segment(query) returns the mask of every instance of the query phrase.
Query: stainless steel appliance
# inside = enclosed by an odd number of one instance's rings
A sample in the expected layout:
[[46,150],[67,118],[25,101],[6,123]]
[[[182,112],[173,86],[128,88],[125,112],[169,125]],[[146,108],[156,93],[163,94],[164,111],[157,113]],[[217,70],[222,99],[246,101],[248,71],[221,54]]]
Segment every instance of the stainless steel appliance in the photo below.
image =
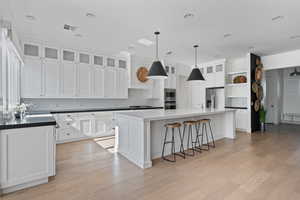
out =
[[166,88],[164,91],[164,108],[167,109],[176,109],[176,89],[172,89]]

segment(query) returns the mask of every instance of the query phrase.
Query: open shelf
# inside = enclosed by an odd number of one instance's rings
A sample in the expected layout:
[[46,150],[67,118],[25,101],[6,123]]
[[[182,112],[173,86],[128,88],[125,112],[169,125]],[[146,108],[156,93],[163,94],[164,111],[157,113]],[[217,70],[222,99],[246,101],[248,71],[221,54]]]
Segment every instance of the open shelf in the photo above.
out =
[[225,106],[225,108],[234,109],[249,109],[247,107],[243,107],[229,106]]
[[249,72],[245,71],[238,71],[234,72],[228,72],[225,74],[230,75],[242,74],[246,74]]
[[249,97],[243,96],[237,96],[229,95],[231,96],[226,96],[226,98],[247,98]]
[[228,87],[241,86],[246,86],[249,84],[247,83],[230,83],[225,85]]

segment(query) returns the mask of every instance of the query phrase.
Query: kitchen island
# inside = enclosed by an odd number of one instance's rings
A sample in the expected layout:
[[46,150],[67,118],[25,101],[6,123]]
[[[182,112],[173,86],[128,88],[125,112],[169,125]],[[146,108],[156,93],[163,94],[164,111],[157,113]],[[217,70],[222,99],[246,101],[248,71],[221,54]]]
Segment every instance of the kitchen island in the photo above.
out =
[[[205,118],[211,119],[212,128],[215,140],[226,138],[235,139],[235,110],[231,109],[214,110],[198,109],[186,109],[166,110],[160,109],[158,110],[152,110],[140,112],[129,112],[115,113],[115,117],[117,126],[117,151],[133,163],[142,168],[148,168],[152,167],[152,160],[161,156],[165,128],[164,127],[165,123],[180,122],[188,120],[197,120]],[[178,151],[180,143],[179,142],[179,138],[176,129],[176,150]],[[187,134],[185,134],[184,141],[184,146],[186,149]],[[168,148],[167,154],[170,154],[170,149]]]

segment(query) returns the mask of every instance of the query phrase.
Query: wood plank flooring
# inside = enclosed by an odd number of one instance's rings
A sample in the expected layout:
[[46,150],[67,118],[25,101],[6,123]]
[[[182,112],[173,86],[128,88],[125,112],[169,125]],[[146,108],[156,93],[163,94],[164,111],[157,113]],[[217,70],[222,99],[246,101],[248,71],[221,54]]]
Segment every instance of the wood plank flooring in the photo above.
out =
[[251,135],[239,132],[236,141],[225,139],[217,141],[217,147],[208,152],[197,153],[195,157],[189,157],[184,160],[179,158],[175,164],[159,160],[155,160],[153,168],[145,170],[140,169],[118,154],[109,153],[91,140],[59,145],[57,147],[57,175],[47,184],[20,191],[1,197],[4,200],[116,200],[120,199],[125,200],[203,200],[261,200],[295,200],[300,199],[300,126],[290,125],[282,125],[278,126],[268,127],[268,132],[264,134],[256,133]]

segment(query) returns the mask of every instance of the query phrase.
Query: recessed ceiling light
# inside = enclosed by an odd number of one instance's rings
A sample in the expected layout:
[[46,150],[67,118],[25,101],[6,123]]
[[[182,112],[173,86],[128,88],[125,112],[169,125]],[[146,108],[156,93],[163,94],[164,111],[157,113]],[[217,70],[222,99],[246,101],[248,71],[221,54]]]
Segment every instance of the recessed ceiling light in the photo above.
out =
[[25,15],[26,19],[33,21],[37,19],[32,15],[26,15],[26,17]]
[[291,36],[290,39],[300,39],[300,35],[293,35],[295,36]]
[[170,55],[174,53],[172,51],[168,51],[167,50],[166,55]]
[[92,13],[86,13],[86,17],[92,18],[96,17],[96,15]]
[[272,18],[272,21],[275,21],[280,20],[284,18],[284,16],[276,16]]
[[83,35],[78,33],[73,35],[76,37],[83,37]]
[[251,52],[252,51],[255,49],[253,46],[249,46],[248,48]]
[[185,14],[184,15],[184,19],[193,18],[194,16],[194,14],[192,13],[187,13]]
[[135,48],[135,45],[132,44],[128,46],[128,49],[131,50]]
[[72,26],[73,25],[64,24],[64,30],[73,31],[77,30],[78,27]]
[[148,47],[149,46],[153,45],[153,42],[150,40],[143,38],[142,38],[138,40],[138,44],[139,43],[143,45]]
[[225,38],[227,38],[232,36],[232,34],[228,33],[227,33],[222,36]]

